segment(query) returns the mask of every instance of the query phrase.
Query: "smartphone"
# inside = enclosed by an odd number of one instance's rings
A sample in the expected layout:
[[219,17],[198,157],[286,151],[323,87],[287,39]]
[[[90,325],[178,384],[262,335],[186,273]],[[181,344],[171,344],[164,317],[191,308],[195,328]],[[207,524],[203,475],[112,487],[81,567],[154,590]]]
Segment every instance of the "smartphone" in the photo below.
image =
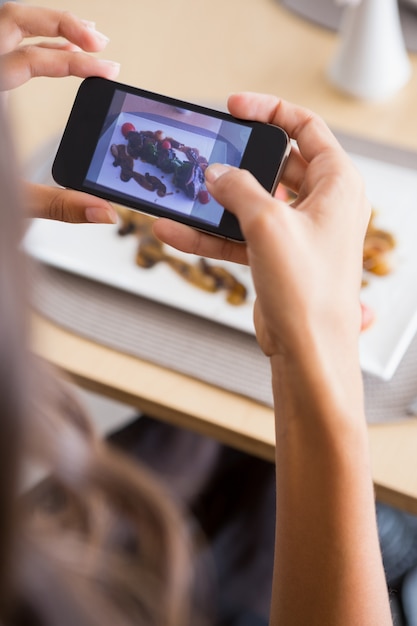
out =
[[204,171],[208,164],[218,162],[248,169],[269,192],[274,193],[290,149],[289,138],[284,130],[273,125],[237,119],[228,114],[98,77],[90,77],[83,81],[78,91],[52,167],[53,178],[61,186],[90,193],[108,200],[148,214],[170,218],[211,234],[238,241],[244,241],[237,219],[211,197],[205,186]]

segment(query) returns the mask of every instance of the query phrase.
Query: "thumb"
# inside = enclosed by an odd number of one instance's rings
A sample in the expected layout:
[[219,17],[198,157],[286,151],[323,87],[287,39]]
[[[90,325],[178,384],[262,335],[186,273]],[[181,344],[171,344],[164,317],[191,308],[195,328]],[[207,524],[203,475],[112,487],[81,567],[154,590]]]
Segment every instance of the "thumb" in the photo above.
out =
[[273,198],[261,185],[249,171],[226,165],[216,163],[209,166],[206,170],[205,175],[207,188],[210,193],[222,206],[235,215],[239,222],[245,238],[249,231],[251,225],[258,215],[274,207],[276,202]]
[[66,222],[77,223],[108,223],[113,224],[117,222],[117,213],[110,203],[102,199],[86,193],[54,187],[32,183],[26,183],[25,188],[25,199],[28,217],[34,217],[43,218]]

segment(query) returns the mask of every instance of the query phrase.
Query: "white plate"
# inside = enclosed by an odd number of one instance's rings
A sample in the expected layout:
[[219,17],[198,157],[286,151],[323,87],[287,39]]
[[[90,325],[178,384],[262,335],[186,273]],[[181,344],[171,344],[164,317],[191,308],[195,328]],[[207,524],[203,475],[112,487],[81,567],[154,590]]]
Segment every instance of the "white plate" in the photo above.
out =
[[[249,294],[246,304],[235,306],[226,303],[225,292],[208,293],[188,283],[163,262],[150,269],[143,269],[135,265],[135,257],[138,244],[138,239],[134,235],[118,236],[116,226],[83,224],[71,225],[47,220],[34,220],[25,240],[25,247],[34,257],[43,262],[154,300],[233,327],[243,331],[253,333],[252,310],[254,298],[254,292],[248,267],[218,261],[211,263],[228,267],[235,277],[248,287]],[[192,262],[198,258],[169,249],[169,253]]]
[[[150,270],[137,267],[134,262],[137,241],[134,236],[119,237],[116,227],[101,225],[71,225],[45,220],[34,220],[25,239],[25,246],[29,253],[43,262],[192,313],[249,333],[254,333],[252,315],[254,292],[248,268],[233,264],[216,262],[225,266],[248,287],[248,300],[243,306],[233,306],[227,303],[224,293],[210,294],[188,284],[165,264],[160,264]],[[369,285],[362,290],[362,301],[375,311],[377,321],[360,337],[360,355],[363,370],[386,380],[391,378],[417,329],[417,247],[415,243],[417,235],[417,171],[352,154],[353,159],[364,176],[369,196],[377,213],[376,225],[390,231],[398,241],[394,255],[395,268],[390,275],[383,277],[370,276]],[[36,160],[43,164],[31,177],[36,181],[50,183],[51,156]],[[172,253],[190,260],[190,256],[172,250]],[[49,145],[49,155],[55,151]]]
[[417,171],[354,155],[352,157],[365,178],[368,195],[377,214],[376,225],[391,232],[396,240],[396,247],[393,254],[393,271],[385,277],[370,276],[369,285],[362,290],[362,301],[376,312],[376,320],[372,327],[361,334],[360,342],[362,369],[387,380],[392,377],[398,365],[417,329]]

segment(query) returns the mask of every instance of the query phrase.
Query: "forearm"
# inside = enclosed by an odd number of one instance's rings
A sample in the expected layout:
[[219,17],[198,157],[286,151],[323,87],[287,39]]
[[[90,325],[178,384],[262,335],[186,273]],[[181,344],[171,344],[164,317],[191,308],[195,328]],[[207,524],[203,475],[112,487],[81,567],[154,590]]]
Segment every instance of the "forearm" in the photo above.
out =
[[[299,624],[339,626],[356,624],[382,626],[391,623],[388,599],[378,540],[366,426],[362,408],[360,371],[353,358],[348,357],[344,385],[340,384],[340,372],[329,372],[320,353],[303,360],[275,357],[271,360],[276,413],[277,514],[275,568],[272,599],[271,626]],[[342,387],[347,391],[345,396],[339,391]]]
[[[236,168],[213,164],[206,169],[206,188],[222,206],[226,206],[238,219],[246,241],[245,256],[249,263],[257,296],[254,317],[257,339],[263,352],[271,357],[277,428],[276,440],[277,493],[276,567],[274,577],[271,626],[369,626],[386,626],[391,620],[377,533],[366,427],[363,411],[363,393],[357,346],[360,323],[359,299],[363,260],[363,243],[371,211],[363,180],[324,122],[311,112],[274,97],[249,94],[236,94],[229,99],[230,112],[236,117],[270,123],[283,127],[294,141],[281,181],[296,194],[296,201],[288,204],[270,196],[248,173]],[[164,237],[168,231],[162,227],[158,231],[165,242],[195,254],[242,262],[242,256],[231,243],[176,230],[172,237]]]

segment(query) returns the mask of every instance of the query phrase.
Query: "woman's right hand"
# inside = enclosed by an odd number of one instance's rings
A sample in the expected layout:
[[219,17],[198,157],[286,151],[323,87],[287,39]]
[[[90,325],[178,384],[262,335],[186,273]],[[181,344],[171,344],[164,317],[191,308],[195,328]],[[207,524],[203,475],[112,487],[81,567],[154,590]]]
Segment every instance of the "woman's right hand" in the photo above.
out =
[[370,215],[370,205],[365,195],[363,182],[351,161],[324,122],[310,111],[272,96],[245,93],[232,96],[229,100],[229,110],[235,117],[271,123],[283,127],[295,142],[281,181],[298,195],[292,206],[270,196],[248,172],[218,164],[210,166],[206,171],[206,182],[210,194],[237,217],[246,240],[246,245],[223,241],[166,220],[160,220],[154,225],[155,234],[165,242],[188,252],[250,264],[257,296],[255,319],[258,340],[265,353],[270,356],[287,352],[303,352],[307,344],[319,341],[331,351],[335,338],[339,351],[352,340],[356,346],[361,323],[359,296],[361,283],[363,242]]
[[379,624],[391,624],[390,610],[377,532],[358,343],[361,321],[360,293],[362,273],[364,239],[371,209],[364,192],[364,184],[352,163],[323,121],[311,112],[271,96],[240,94],[229,100],[230,112],[237,117],[276,124],[283,127],[295,143],[282,182],[296,192],[298,198],[292,206],[270,196],[248,172],[219,165],[210,166],[206,171],[207,187],[215,199],[237,216],[246,241],[246,246],[223,241],[164,222],[155,224],[155,231],[165,242],[179,244],[182,249],[200,254],[249,262],[257,295],[255,321],[258,343],[270,358],[276,420],[276,486],[277,494],[274,577],[272,591],[270,624]]

